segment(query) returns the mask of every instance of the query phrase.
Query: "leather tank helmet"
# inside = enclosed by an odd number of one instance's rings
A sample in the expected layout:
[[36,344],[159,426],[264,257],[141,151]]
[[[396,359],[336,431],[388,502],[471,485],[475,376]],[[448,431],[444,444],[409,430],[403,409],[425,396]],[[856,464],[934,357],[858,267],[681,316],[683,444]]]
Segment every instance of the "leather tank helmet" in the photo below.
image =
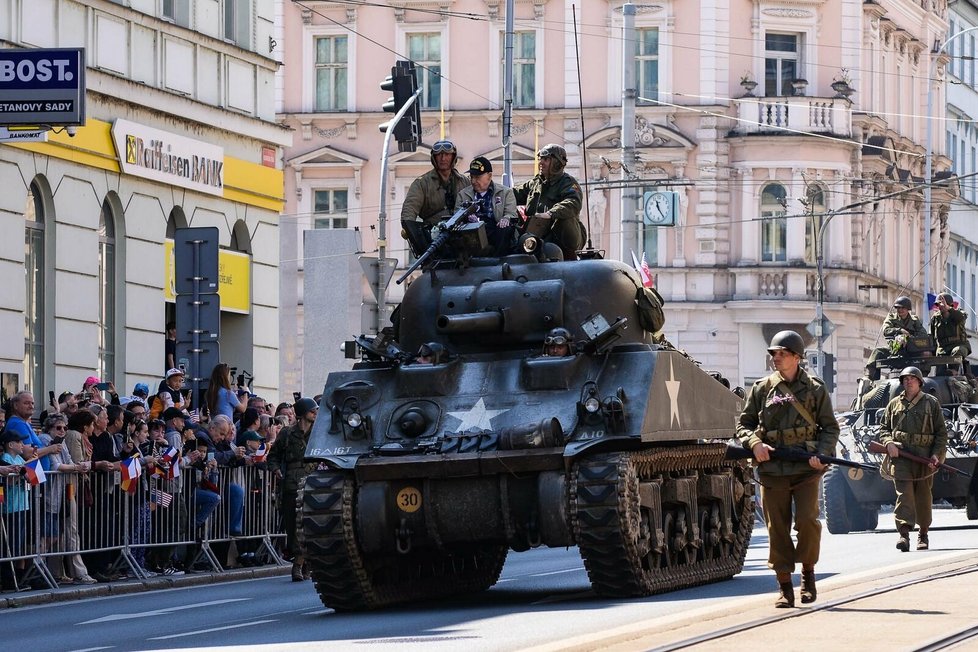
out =
[[548,157],[552,159],[551,167],[550,171],[551,175],[557,175],[563,171],[568,161],[566,150],[560,145],[551,143],[546,145],[537,152],[537,158],[543,158]]
[[794,331],[788,330],[777,332],[772,338],[767,351],[772,354],[774,350],[788,350],[796,354],[801,357],[804,357],[804,343],[802,337]]

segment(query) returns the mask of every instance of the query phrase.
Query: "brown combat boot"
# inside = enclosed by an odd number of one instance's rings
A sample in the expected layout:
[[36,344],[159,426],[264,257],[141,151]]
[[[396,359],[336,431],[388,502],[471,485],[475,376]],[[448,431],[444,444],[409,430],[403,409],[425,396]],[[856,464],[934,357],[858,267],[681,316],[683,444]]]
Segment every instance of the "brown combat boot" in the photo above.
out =
[[902,552],[908,552],[910,547],[909,536],[910,529],[906,526],[899,526],[899,533],[900,535],[895,547]]
[[800,589],[801,601],[804,604],[809,604],[815,602],[817,594],[815,579],[815,572],[813,568],[812,570],[803,570],[801,576],[801,591]]
[[309,562],[305,561],[302,567],[302,579],[306,581],[311,579],[311,566]]
[[918,534],[916,549],[919,550],[929,550],[929,545],[928,530],[921,529]]
[[297,556],[294,560],[291,572],[291,580],[294,582],[300,582],[304,580],[303,573],[303,568],[304,562],[302,558]]
[[793,584],[790,580],[786,582],[779,582],[779,596],[774,605],[777,608],[793,608],[795,603],[794,598]]

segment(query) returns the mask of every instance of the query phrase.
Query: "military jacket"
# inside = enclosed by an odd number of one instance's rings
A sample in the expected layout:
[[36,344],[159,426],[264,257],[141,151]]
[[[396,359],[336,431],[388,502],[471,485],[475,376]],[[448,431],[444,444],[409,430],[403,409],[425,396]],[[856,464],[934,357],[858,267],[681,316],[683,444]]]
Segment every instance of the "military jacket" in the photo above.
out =
[[[748,451],[755,445],[762,442],[774,447],[796,448],[808,452],[815,452],[834,456],[840,430],[838,423],[834,415],[829,394],[821,380],[808,374],[804,369],[799,369],[796,379],[788,384],[778,371],[754,383],[747,397],[745,406],[737,422],[737,437]],[[760,474],[790,475],[814,471],[806,462],[782,461],[773,459],[758,466]],[[792,404],[796,401],[804,405],[816,423],[813,427]],[[794,395],[794,400],[780,386],[783,382]]]
[[514,188],[517,204],[526,206],[526,216],[549,211],[554,221],[579,219],[583,201],[581,188],[576,180],[570,175],[565,172],[554,178],[544,179],[540,174]]
[[889,314],[883,324],[883,335],[887,340],[891,340],[900,335],[902,330],[908,331],[911,337],[928,336],[920,319],[913,314],[909,314],[906,320],[900,318],[895,312]]
[[273,444],[266,461],[268,468],[272,470],[281,470],[283,474],[282,487],[285,491],[296,492],[300,484],[307,473],[311,465],[304,463],[304,455],[308,441],[309,433],[304,433],[298,423],[282,430]]
[[892,399],[887,406],[880,422],[880,441],[884,444],[893,443],[902,450],[927,458],[935,455],[943,461],[946,453],[948,434],[940,403],[934,396],[921,391],[912,402],[902,394]]
[[454,203],[458,193],[464,188],[471,185],[471,181],[453,168],[447,182],[443,182],[436,170],[432,170],[414,180],[409,189],[402,205],[401,214],[401,221],[412,221],[419,219],[429,225],[433,225],[451,216],[455,209]]
[[938,346],[938,355],[947,355],[955,346],[966,346],[970,349],[966,332],[967,315],[959,309],[950,308],[946,317],[936,310],[930,321],[931,334]]

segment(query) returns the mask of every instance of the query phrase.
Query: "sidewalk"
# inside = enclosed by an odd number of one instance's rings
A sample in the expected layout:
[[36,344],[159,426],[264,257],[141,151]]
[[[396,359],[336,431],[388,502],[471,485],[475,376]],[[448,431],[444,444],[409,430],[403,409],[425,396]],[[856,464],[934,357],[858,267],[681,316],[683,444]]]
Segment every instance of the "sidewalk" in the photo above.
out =
[[0,593],[0,609],[37,605],[107,596],[115,596],[188,586],[196,586],[236,581],[290,575],[291,563],[281,566],[273,565],[257,567],[230,569],[219,573],[213,572],[193,572],[182,575],[160,576],[144,579],[130,579],[91,585],[68,585],[54,589],[47,589]]

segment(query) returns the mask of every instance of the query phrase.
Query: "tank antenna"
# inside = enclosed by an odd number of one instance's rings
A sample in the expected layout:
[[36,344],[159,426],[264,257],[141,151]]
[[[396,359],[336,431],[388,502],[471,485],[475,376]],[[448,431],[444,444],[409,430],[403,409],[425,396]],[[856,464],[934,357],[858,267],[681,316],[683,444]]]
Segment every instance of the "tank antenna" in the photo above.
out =
[[589,207],[589,194],[586,189],[590,182],[588,175],[586,147],[585,126],[579,49],[578,44],[578,35],[576,15],[576,4],[572,4],[572,11],[575,51],[579,92],[579,103],[581,122],[581,145],[582,159],[585,187],[582,191],[584,195],[584,208],[587,215],[587,250],[593,250],[591,239],[591,221]]

